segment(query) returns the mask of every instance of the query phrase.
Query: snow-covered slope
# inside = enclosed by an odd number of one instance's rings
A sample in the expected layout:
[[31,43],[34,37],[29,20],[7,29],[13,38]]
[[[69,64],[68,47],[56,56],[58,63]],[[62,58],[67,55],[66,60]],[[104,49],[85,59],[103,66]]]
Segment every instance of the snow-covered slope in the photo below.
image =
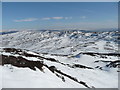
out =
[[88,32],[73,30],[75,31],[61,31],[57,30],[59,31],[25,31],[9,34],[2,35],[2,42],[3,47],[8,47],[17,48],[26,49],[37,52],[44,53],[62,54],[73,54],[79,52],[89,51],[100,52],[118,52],[118,47],[117,43],[118,33],[117,31],[109,32]]
[[78,31],[74,30],[76,31],[39,31],[41,32],[35,31],[37,32],[29,31],[25,31],[8,34],[1,35],[3,42],[1,42],[2,46],[0,50],[0,54],[2,58],[3,62],[1,64],[0,69],[2,68],[3,69],[2,74],[2,87],[5,88],[117,88],[118,86],[118,68],[120,61],[118,58],[120,55],[118,51],[118,47],[117,33],[116,31],[110,32],[90,32]]

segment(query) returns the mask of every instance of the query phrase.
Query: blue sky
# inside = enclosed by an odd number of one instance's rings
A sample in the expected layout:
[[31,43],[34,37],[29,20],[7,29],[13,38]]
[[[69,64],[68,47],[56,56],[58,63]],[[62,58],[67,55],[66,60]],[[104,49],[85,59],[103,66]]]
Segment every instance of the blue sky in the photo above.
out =
[[3,12],[2,10],[3,20],[3,30],[15,29],[19,30],[24,29],[63,29],[97,29],[102,29],[113,28],[117,28],[118,20],[118,9],[117,2],[76,2],[30,2],[32,3],[28,2],[3,2],[2,6]]
[[2,29],[2,3],[0,1],[0,32]]

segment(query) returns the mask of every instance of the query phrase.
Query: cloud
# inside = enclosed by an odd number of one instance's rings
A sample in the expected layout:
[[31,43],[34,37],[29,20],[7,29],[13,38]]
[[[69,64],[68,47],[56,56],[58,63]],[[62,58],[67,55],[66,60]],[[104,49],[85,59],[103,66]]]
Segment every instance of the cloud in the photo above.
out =
[[42,20],[50,20],[52,18],[49,17],[45,17],[47,18],[42,18]]
[[14,20],[14,22],[29,22],[39,20],[36,18],[26,18],[26,19]]
[[[45,18],[41,18],[41,20],[57,20],[66,19],[64,20],[72,19],[72,17],[43,17]],[[14,22],[29,22],[39,20],[38,18],[26,18],[24,19],[14,20]]]
[[64,19],[64,17],[63,17],[52,17],[52,19],[57,19],[55,20]]
[[65,20],[69,19],[72,19],[72,17],[44,17],[46,18],[42,18],[42,20],[56,20],[67,19]]
[[72,19],[72,17],[65,17],[66,21],[68,19]]
[[82,19],[86,19],[88,17],[84,16],[79,17]]

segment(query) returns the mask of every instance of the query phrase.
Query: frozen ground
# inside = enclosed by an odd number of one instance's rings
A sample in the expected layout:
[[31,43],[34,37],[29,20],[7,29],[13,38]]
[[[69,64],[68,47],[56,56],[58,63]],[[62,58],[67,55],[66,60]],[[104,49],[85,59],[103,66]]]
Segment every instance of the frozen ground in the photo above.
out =
[[0,65],[0,69],[2,68],[2,75],[0,80],[0,82],[2,78],[2,87],[5,88],[117,88],[118,86],[118,67],[120,60],[119,62],[118,56],[120,56],[119,52],[118,51],[117,31],[109,32],[95,32],[73,31],[38,31],[34,32],[30,31],[23,31],[21,32],[17,32],[9,34],[5,34],[1,35],[3,42],[1,42],[2,46],[0,50],[0,54],[3,59],[3,62],[1,67]]

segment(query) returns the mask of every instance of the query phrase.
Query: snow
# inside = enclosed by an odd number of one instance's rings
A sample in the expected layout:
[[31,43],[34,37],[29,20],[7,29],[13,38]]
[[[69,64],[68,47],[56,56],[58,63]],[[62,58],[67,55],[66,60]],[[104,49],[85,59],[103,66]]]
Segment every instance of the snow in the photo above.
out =
[[[115,36],[112,36],[116,33],[114,32],[103,32],[95,34],[91,32],[73,31],[69,32],[55,31],[51,32],[47,31],[36,32],[28,31],[23,31],[19,32],[2,35],[3,41],[2,45],[5,47],[10,48],[14,48],[25,49],[27,50],[22,50],[29,54],[40,56],[47,58],[53,58],[59,62],[54,62],[44,59],[42,60],[37,57],[27,57],[23,55],[1,51],[3,47],[0,47],[0,55],[13,56],[17,57],[20,56],[28,60],[33,61],[43,61],[44,64],[50,67],[50,66],[54,66],[59,70],[62,72],[75,78],[79,81],[85,81],[88,86],[98,88],[118,88],[118,75],[117,68],[113,68],[106,67],[106,63],[102,62],[99,62],[95,63],[95,61],[103,60],[104,61],[113,61],[118,60],[118,56],[106,56],[106,58],[102,58],[98,55],[94,56],[92,56],[85,54],[80,54],[85,52],[110,53],[118,53],[118,45],[115,41]],[[43,72],[36,68],[36,72],[28,68],[20,68],[8,64],[0,67],[1,76],[0,81],[0,88],[87,88],[81,84],[78,84],[78,83],[63,75],[65,79],[65,82],[62,81],[62,79],[56,76],[55,73],[60,74],[56,72],[52,73],[49,69],[44,66],[43,68]],[[72,68],[67,65],[71,65],[70,66],[77,64],[93,68],[94,69],[89,69],[77,68],[79,67]],[[94,68],[98,66],[102,67],[103,71],[98,68]]]
[[37,71],[33,71],[27,68],[23,69],[24,68],[19,68],[11,66],[14,68],[12,72],[10,71],[8,67],[4,66],[3,69],[3,88],[77,88],[79,87],[84,88],[83,86],[76,83],[72,83],[74,82],[72,81],[67,78],[66,77],[67,81],[66,83],[62,81],[62,80],[58,78],[46,68],[44,68],[44,72],[40,72],[37,68]]
[[[6,65],[2,67],[3,69],[3,77],[2,85],[3,83],[3,88],[62,88],[86,88],[77,83],[65,77],[65,81],[67,82],[64,82],[59,78],[56,77],[55,74],[51,73],[46,67],[42,67],[44,68],[44,72],[42,72],[37,69],[37,71],[30,70],[29,68],[18,68],[10,65]],[[97,88],[116,88],[118,87],[118,76],[117,69],[109,69],[107,72],[106,70],[104,71],[97,69],[92,70],[79,68],[71,68],[58,63],[45,60],[44,59],[44,63],[48,65],[50,68],[50,66],[54,66],[59,70],[60,70],[65,73],[76,78],[80,81],[86,81],[89,86],[93,86]],[[90,56],[85,55],[84,57],[84,55],[76,62],[77,61],[73,59],[71,60],[67,60],[66,62],[65,58],[61,61],[63,62],[64,60],[64,63],[72,65],[74,63],[89,66],[94,67],[95,64],[93,62],[94,58]],[[62,58],[58,57],[57,57],[59,61]],[[13,67],[12,68],[12,69],[9,68]]]
[[35,52],[27,51],[28,54],[36,55],[40,55],[35,53],[33,53]]
[[[117,88],[118,86],[118,73],[115,71],[118,69],[111,71],[112,70],[108,71],[102,71],[97,69],[91,70],[77,68],[77,69],[68,68],[68,67],[57,64],[55,62],[53,63],[48,62],[50,61],[45,61],[45,64],[46,62],[49,66],[53,66],[53,65],[57,67],[58,69],[63,71],[70,75],[75,77],[79,79],[79,80],[83,80],[83,81],[87,82],[88,85],[95,86],[97,88],[102,88],[100,87],[105,88],[109,88],[107,87],[112,88]],[[94,58],[87,56],[82,57],[84,56],[82,56],[76,64],[79,64],[77,63],[88,66],[95,67],[95,64],[93,62]],[[73,58],[72,60],[70,60],[66,63],[72,64],[70,63],[74,63],[74,62]]]
[[29,57],[21,56],[24,58],[31,61],[40,61],[40,59],[33,57]]
[[[41,53],[41,52],[44,53],[48,52],[49,53],[54,53],[61,54],[63,53],[68,54],[75,53],[72,50],[73,47],[73,50],[81,52],[81,51],[85,51],[102,52],[118,52],[118,46],[116,42],[114,42],[115,40],[115,36],[112,36],[117,32],[100,32],[96,35],[98,36],[90,36],[92,35],[92,31],[91,33],[87,32],[86,33],[84,32],[78,33],[81,31],[71,31],[70,33],[66,33],[61,31],[51,32],[47,31],[40,32],[24,31],[20,31],[22,32],[11,33],[13,34],[2,35],[2,42],[1,44],[5,47],[9,47],[25,49]],[[59,37],[59,33],[62,33],[61,37],[60,35]],[[109,50],[106,48],[109,48],[113,50]],[[72,35],[74,37],[70,38]],[[73,35],[75,34],[73,33],[77,34],[74,36]],[[106,43],[108,43],[107,47],[106,44]],[[111,45],[112,45],[112,47],[108,46]],[[78,38],[76,38],[76,36],[77,35]],[[111,37],[113,38],[108,38]],[[94,43],[91,43],[92,42]],[[107,49],[104,49],[105,48]]]
[[0,89],[2,89],[2,66],[0,66]]

